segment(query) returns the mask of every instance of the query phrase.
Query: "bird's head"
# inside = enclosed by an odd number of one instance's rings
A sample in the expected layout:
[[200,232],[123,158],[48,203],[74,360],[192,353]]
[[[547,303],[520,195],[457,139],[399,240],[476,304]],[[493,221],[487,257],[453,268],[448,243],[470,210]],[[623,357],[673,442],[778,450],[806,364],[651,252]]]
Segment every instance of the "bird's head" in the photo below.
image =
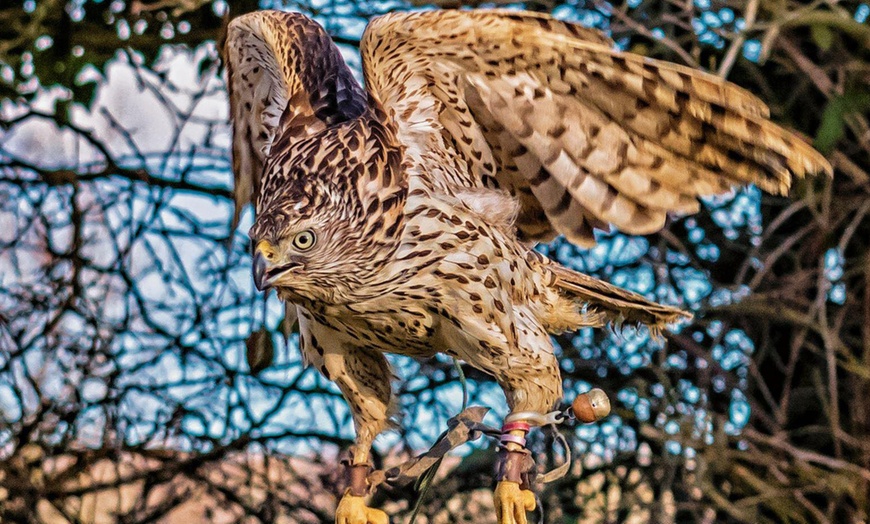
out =
[[306,291],[314,284],[313,277],[327,269],[328,273],[334,272],[336,266],[341,265],[340,246],[343,236],[338,230],[336,222],[296,216],[286,217],[277,217],[270,214],[257,221],[251,231],[253,275],[255,285],[261,291],[270,288],[289,289],[302,296],[309,295]]
[[329,157],[335,161],[313,164],[304,160],[311,157],[297,153],[291,161],[275,162],[266,169],[272,169],[257,204],[257,217],[250,231],[253,251],[253,277],[258,289],[276,288],[282,297],[295,302],[314,301],[336,304],[352,300],[356,293],[382,274],[381,269],[390,260],[397,245],[398,231],[401,222],[405,191],[403,184],[393,188],[376,185],[369,169],[392,169],[389,162],[372,162],[353,154],[334,153],[321,140],[319,150],[311,154],[317,158]]
[[259,213],[251,230],[254,282],[259,290],[275,288],[289,299],[335,302],[338,297],[332,296],[353,284],[355,266],[359,265],[359,247],[365,240],[358,235],[359,217],[355,205],[333,188],[308,186],[306,193],[294,192],[285,193],[285,198],[273,200],[275,204]]

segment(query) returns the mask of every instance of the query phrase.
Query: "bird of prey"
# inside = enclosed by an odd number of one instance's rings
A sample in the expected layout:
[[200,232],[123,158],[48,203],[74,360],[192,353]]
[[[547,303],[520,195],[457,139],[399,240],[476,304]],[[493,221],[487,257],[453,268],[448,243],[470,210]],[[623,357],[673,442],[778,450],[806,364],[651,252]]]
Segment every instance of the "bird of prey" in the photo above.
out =
[[[429,357],[442,351],[492,376],[503,388],[511,413],[549,413],[562,398],[561,378],[550,335],[613,321],[645,324],[658,331],[685,313],[564,267],[533,250],[534,244],[561,235],[578,246],[593,246],[596,230],[618,229],[629,234],[651,234],[662,228],[669,213],[695,213],[703,196],[719,194],[750,183],[772,193],[785,194],[793,178],[832,170],[825,158],[798,137],[770,121],[768,108],[752,94],[718,77],[697,70],[620,51],[602,33],[540,14],[502,10],[392,13],[370,21],[360,44],[365,85],[361,88],[323,27],[301,14],[265,11],[237,17],[229,25],[226,45],[237,209],[253,199],[256,217],[251,230],[254,280],[259,289],[274,288],[298,318],[303,359],[337,384],[350,406],[357,436],[347,466],[351,483],[337,508],[337,523],[387,522],[385,514],[364,505],[370,446],[392,415],[391,373],[384,353]],[[528,425],[519,420],[506,425],[495,503],[500,523],[524,522],[534,502],[516,472]]]

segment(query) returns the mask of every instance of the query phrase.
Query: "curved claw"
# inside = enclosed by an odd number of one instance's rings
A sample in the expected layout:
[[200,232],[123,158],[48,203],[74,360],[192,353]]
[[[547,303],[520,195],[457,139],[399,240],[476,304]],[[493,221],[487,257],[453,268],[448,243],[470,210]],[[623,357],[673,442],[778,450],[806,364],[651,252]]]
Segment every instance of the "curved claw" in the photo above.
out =
[[389,524],[389,519],[386,513],[380,510],[367,507],[363,497],[351,495],[348,490],[342,497],[336,510],[335,524]]
[[503,480],[498,483],[494,493],[494,500],[497,519],[498,524],[527,524],[527,519],[526,512],[535,510],[536,506],[535,494],[529,490],[522,490],[517,482]]

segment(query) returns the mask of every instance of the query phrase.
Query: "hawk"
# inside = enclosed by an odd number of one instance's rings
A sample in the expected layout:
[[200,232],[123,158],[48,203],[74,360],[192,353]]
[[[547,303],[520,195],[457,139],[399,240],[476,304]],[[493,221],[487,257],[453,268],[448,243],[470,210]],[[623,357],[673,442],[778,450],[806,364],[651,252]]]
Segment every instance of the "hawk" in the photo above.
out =
[[[562,235],[577,246],[593,246],[596,230],[618,229],[629,234],[651,234],[662,228],[669,213],[693,213],[699,208],[699,198],[751,183],[771,193],[785,194],[793,178],[832,170],[825,158],[795,135],[771,122],[767,106],[752,94],[714,75],[618,50],[603,33],[539,14],[502,10],[391,13],[370,21],[360,44],[365,85],[361,88],[323,27],[301,14],[267,11],[240,16],[229,24],[226,46],[233,139],[236,211],[253,199],[257,216],[251,229],[254,280],[259,289],[273,288],[298,318],[303,359],[337,384],[351,408],[356,434],[348,465],[350,485],[337,507],[337,523],[388,522],[385,514],[364,505],[370,446],[394,412],[387,352],[427,358],[441,351],[483,371],[500,383],[512,414],[549,413],[562,398],[562,383],[550,335],[615,321],[644,324],[657,331],[687,314],[558,265],[533,249],[534,244]],[[535,503],[516,468],[529,425],[516,418],[506,426],[495,503],[500,523],[523,522]]]

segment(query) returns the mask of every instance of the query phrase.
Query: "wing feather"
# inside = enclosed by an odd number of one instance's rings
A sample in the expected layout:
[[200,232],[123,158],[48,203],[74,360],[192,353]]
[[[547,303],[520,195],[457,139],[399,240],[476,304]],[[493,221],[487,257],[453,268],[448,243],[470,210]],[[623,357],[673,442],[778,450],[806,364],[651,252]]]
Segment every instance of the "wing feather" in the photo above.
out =
[[500,186],[516,196],[521,205],[517,226],[519,236],[532,240],[545,240],[560,232],[579,245],[594,244],[593,228],[607,228],[609,223],[628,233],[647,234],[662,228],[668,212],[695,212],[700,196],[718,194],[751,182],[769,192],[786,193],[793,177],[832,170],[828,161],[800,138],[768,120],[769,109],[753,94],[716,76],[685,67],[614,50],[610,41],[598,32],[542,15],[501,10],[395,13],[373,20],[362,41],[363,60],[368,88],[396,121],[400,141],[418,149],[450,148],[470,166],[469,186]]
[[236,227],[242,207],[255,199],[259,190],[267,157],[274,146],[286,149],[305,137],[311,136],[336,123],[351,119],[362,113],[367,105],[365,92],[354,78],[329,36],[317,23],[298,13],[259,11],[238,17],[229,23],[225,52],[228,74],[228,86],[233,134],[233,159],[235,207],[233,219],[233,231]]

